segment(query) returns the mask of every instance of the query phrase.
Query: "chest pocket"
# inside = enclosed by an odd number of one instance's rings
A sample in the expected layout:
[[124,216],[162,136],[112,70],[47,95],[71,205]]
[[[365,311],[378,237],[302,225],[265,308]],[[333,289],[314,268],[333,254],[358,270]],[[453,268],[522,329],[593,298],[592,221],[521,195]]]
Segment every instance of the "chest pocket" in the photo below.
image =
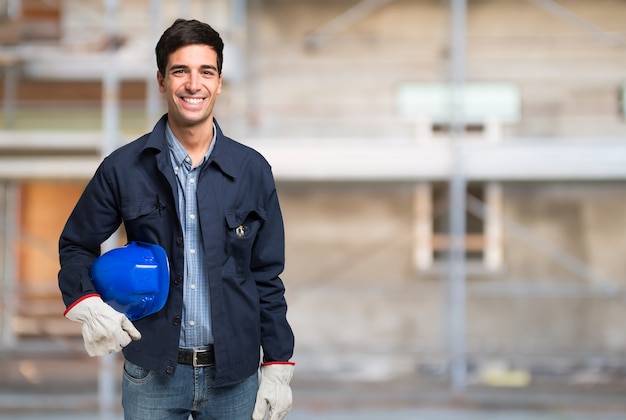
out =
[[121,214],[127,236],[129,240],[139,240],[152,243],[159,243],[161,239],[159,232],[159,228],[167,221],[166,213],[168,209],[167,205],[161,201],[153,200],[145,200],[143,201],[130,201],[123,204],[121,210]]
[[230,211],[225,213],[227,229],[227,247],[226,251],[229,256],[232,257],[240,270],[244,267],[249,267],[252,248],[256,237],[265,219],[266,213],[262,210],[248,210],[244,211]]
[[257,234],[260,227],[265,220],[265,212],[262,210],[250,210],[246,211],[230,211],[225,214],[228,231],[228,236],[230,240],[237,242],[244,242],[253,241]]

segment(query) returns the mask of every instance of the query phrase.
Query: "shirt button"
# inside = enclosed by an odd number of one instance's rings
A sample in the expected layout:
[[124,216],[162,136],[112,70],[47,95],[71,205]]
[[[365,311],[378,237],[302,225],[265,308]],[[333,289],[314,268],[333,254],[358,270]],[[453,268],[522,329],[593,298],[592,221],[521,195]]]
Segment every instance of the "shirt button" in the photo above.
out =
[[189,320],[189,324],[190,326],[194,326],[195,325],[195,321],[191,320],[190,322]]
[[189,216],[191,220],[195,220],[196,217],[195,214],[190,214]]
[[190,249],[190,253],[193,254],[197,253],[196,252],[196,250],[194,249]]
[[195,181],[195,179],[194,178],[190,178],[189,181],[189,182],[193,184]]
[[193,291],[194,290],[196,289],[196,286],[192,284],[190,287]]
[[185,158],[185,162],[190,162],[191,160],[192,159],[188,156],[186,157]]

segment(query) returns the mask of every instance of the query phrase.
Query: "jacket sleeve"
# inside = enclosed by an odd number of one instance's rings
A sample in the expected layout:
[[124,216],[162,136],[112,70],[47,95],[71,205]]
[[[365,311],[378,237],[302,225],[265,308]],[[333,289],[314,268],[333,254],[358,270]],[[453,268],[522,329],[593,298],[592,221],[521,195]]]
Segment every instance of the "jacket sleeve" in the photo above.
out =
[[266,220],[260,230],[253,249],[251,269],[256,282],[260,298],[261,320],[261,341],[263,352],[263,362],[287,361],[293,356],[294,338],[293,333],[286,317],[287,308],[284,285],[279,276],[284,268],[284,230],[282,216],[275,187],[271,191],[266,204]]
[[64,303],[68,307],[77,300],[86,295],[97,293],[89,275],[89,270],[93,262],[100,254],[100,246],[119,227],[121,220],[120,213],[116,204],[115,195],[111,180],[105,174],[104,161],[100,166],[93,177],[87,185],[68,219],[59,239],[59,248],[60,270],[58,274],[58,280]]

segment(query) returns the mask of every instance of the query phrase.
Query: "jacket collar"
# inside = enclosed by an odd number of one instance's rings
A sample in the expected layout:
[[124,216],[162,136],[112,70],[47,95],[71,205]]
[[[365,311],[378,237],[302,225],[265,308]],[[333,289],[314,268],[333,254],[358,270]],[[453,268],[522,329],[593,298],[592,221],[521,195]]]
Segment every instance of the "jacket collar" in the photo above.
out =
[[[232,157],[233,153],[231,153],[234,143],[232,140],[224,135],[216,119],[214,120],[216,131],[216,143],[209,160],[209,164],[214,164],[225,174],[236,179],[237,171],[237,167]],[[153,130],[149,135],[147,140],[142,149],[142,152],[148,149],[155,149],[161,152],[167,151],[168,147],[165,133],[167,120],[167,114],[164,114],[156,124]],[[165,153],[159,153],[157,159],[159,162],[159,166],[169,164],[169,156]]]

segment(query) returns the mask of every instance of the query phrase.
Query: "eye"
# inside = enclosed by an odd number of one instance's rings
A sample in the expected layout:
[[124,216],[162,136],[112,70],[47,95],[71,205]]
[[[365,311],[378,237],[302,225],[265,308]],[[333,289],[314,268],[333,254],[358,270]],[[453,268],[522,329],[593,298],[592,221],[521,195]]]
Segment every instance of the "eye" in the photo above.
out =
[[179,67],[173,67],[175,68],[171,68],[169,72],[171,75],[176,76],[184,75],[187,71],[185,68]]

